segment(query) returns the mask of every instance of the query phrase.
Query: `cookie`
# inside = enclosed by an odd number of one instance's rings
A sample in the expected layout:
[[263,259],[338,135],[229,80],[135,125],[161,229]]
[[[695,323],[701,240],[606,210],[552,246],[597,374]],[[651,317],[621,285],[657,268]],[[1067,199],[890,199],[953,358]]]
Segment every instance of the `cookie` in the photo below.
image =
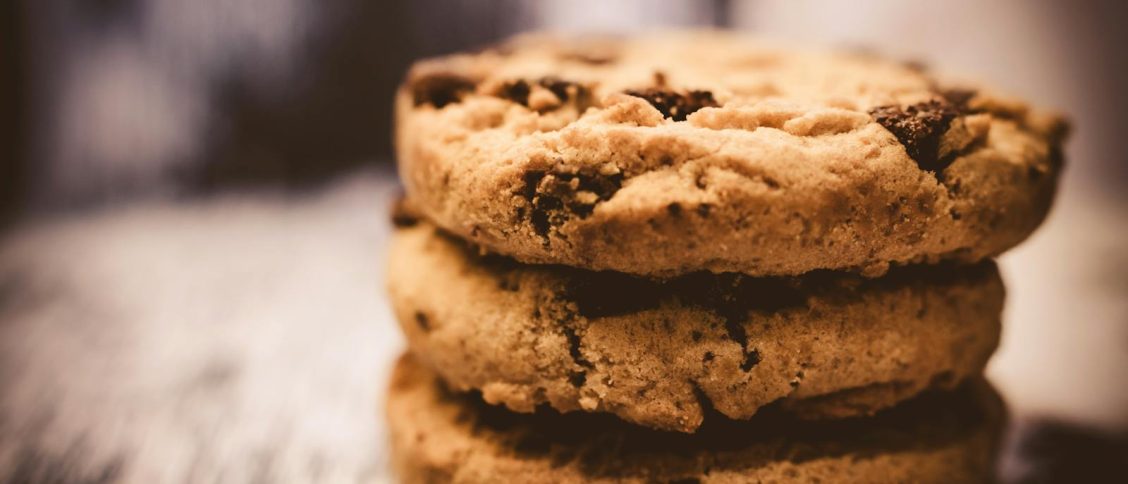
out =
[[860,54],[804,52],[761,44],[735,34],[698,32],[595,41],[536,36],[521,38],[489,50],[422,61],[411,69],[397,95],[397,155],[406,192],[424,215],[447,230],[493,251],[523,261],[665,277],[704,270],[764,276],[797,275],[822,268],[878,276],[894,265],[952,260],[972,263],[1001,253],[1026,238],[1046,217],[1062,165],[1061,145],[1067,129],[1062,119],[981,89],[944,82],[917,66]]
[[930,388],[950,388],[981,371],[998,342],[1004,291],[995,265],[902,267],[879,279],[825,272],[794,278],[751,278],[744,275],[697,273],[662,282],[615,273],[597,273],[561,266],[523,265],[497,255],[481,256],[461,240],[444,234],[427,222],[416,220],[397,229],[392,241],[387,278],[390,300],[413,355],[458,390],[480,390],[486,401],[527,413],[544,403],[560,411],[606,412],[643,426],[685,432],[695,432],[711,407],[731,419],[746,419],[773,402],[805,418],[835,418],[872,413]]
[[598,415],[539,413],[533,415],[515,414],[483,404],[472,395],[449,393],[430,371],[407,356],[399,361],[392,378],[386,409],[391,437],[392,464],[402,482],[557,482],[561,483],[610,482],[726,483],[731,482],[990,482],[1005,411],[995,393],[982,381],[971,382],[952,394],[928,394],[873,417],[816,423],[793,420],[786,415],[764,415],[748,422],[713,421],[698,434],[689,435],[647,430]]

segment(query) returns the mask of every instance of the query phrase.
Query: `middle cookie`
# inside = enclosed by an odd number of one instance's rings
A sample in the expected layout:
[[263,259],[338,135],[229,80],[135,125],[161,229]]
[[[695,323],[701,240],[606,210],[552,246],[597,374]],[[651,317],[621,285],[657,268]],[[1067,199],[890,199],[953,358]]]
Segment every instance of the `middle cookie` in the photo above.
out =
[[480,390],[486,401],[526,413],[545,403],[561,411],[609,412],[633,423],[660,429],[694,433],[712,407],[729,418],[748,419],[764,406],[774,403],[805,418],[835,418],[874,413],[931,388],[951,388],[970,376],[979,375],[998,342],[1004,289],[994,264],[898,268],[880,279],[817,272],[799,278],[763,279],[731,274],[693,274],[661,283],[614,273],[599,273],[557,266],[528,266],[495,256],[482,257],[473,249],[422,221],[404,220],[394,236],[389,264],[388,283],[392,303],[412,353],[456,390]]

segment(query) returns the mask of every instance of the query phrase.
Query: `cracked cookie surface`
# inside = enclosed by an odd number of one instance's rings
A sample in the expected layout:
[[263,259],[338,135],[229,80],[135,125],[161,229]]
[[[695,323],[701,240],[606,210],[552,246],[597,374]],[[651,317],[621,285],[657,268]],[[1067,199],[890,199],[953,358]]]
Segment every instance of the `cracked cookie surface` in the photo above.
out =
[[490,250],[530,263],[550,263],[664,278],[702,270],[759,275],[797,275],[816,269],[844,270],[876,277],[895,265],[953,259],[970,263],[999,254],[1027,237],[1041,222],[1049,208],[1061,166],[1061,144],[1066,132],[1065,121],[986,91],[946,84],[919,68],[864,55],[811,53],[768,46],[731,34],[698,31],[625,39],[564,39],[542,36],[523,37],[481,52],[421,61],[412,68],[397,96],[397,152],[401,175],[410,199],[431,221]]
[[568,267],[525,265],[497,255],[481,255],[461,240],[443,233],[428,222],[401,217],[391,246],[387,279],[390,301],[413,354],[457,390],[480,390],[485,400],[524,413],[546,404],[558,410],[609,413],[638,425],[694,433],[712,409],[729,418],[745,420],[772,403],[801,418],[822,419],[874,413],[930,388],[949,388],[980,373],[998,341],[1004,291],[994,264],[900,268],[879,279],[821,272],[798,278],[753,278],[737,274],[696,273],[662,282],[616,273],[596,273]]
[[716,421],[692,435],[647,430],[598,415],[561,415],[545,410],[533,415],[514,414],[482,403],[475,395],[449,393],[431,371],[406,354],[394,369],[386,409],[391,437],[392,464],[402,482],[557,482],[561,483],[620,482],[721,483],[761,482],[990,482],[1005,414],[997,395],[982,381],[970,382],[951,393],[925,395],[871,418],[809,423],[773,413],[747,422]]

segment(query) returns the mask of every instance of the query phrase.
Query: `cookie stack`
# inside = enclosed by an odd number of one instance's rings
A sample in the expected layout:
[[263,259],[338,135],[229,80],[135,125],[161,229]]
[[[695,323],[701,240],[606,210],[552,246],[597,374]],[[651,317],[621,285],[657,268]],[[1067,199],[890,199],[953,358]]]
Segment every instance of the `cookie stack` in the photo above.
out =
[[732,481],[765,480],[962,481],[988,479],[1003,409],[982,377],[983,368],[998,343],[1004,288],[991,258],[1021,242],[1041,223],[1051,203],[1061,165],[1062,119],[979,89],[946,83],[921,68],[861,54],[799,52],[765,45],[733,34],[697,32],[602,40],[526,36],[480,52],[418,62],[398,93],[396,140],[406,198],[397,209],[388,285],[396,314],[410,346],[394,373],[388,404],[395,467],[404,481]]

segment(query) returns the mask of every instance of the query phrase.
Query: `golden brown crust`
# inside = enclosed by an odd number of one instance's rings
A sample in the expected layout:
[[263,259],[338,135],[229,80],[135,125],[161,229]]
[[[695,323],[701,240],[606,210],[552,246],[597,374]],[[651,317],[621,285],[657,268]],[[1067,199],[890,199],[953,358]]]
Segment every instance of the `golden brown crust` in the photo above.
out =
[[973,262],[999,254],[1026,238],[1044,219],[1057,184],[1064,122],[984,92],[949,89],[916,69],[870,57],[798,52],[757,44],[731,34],[697,32],[578,44],[545,37],[524,38],[500,49],[421,62],[410,73],[397,98],[397,150],[406,191],[423,214],[451,232],[526,263],[550,263],[660,277],[704,270],[758,275],[796,275],[818,269],[847,270],[874,276],[894,265],[950,259]]
[[804,417],[840,417],[872,413],[931,388],[949,388],[980,373],[997,344],[1004,290],[993,262],[964,267],[942,266],[899,269],[878,280],[840,274],[818,273],[799,278],[756,279],[737,275],[692,274],[661,283],[614,273],[594,273],[565,267],[524,265],[496,256],[480,257],[462,241],[441,234],[425,220],[397,229],[392,242],[388,276],[390,299],[413,353],[458,390],[480,390],[489,402],[504,404],[514,411],[530,412],[543,403],[562,411],[608,412],[643,426],[688,432],[697,430],[711,405],[729,418],[746,419],[776,400]]
[[997,396],[985,383],[975,382],[946,395],[927,395],[870,418],[812,424],[773,414],[748,422],[719,422],[695,435],[650,431],[596,415],[514,414],[483,404],[472,396],[456,396],[443,389],[434,375],[409,357],[403,357],[395,368],[388,396],[387,416],[391,433],[392,462],[400,480],[410,483],[545,482],[575,483],[592,482],[990,482],[1004,414]]

